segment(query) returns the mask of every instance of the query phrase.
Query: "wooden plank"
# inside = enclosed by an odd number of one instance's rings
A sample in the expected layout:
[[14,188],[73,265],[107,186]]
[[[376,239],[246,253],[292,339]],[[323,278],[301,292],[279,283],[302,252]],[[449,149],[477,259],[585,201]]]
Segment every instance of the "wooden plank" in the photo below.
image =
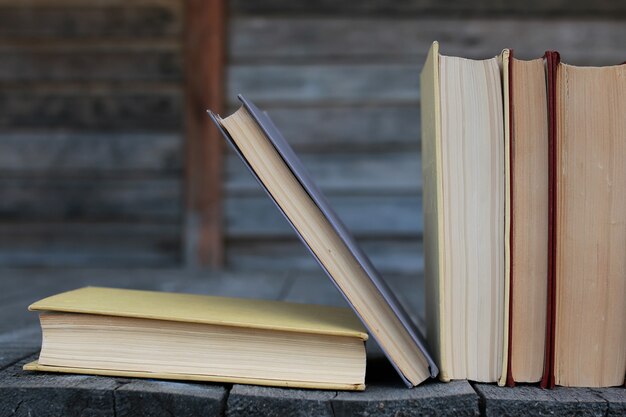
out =
[[155,223],[96,223],[92,222],[76,223],[0,223],[0,265],[7,267],[71,267],[84,266],[109,268],[114,267],[158,267],[178,265],[181,260],[181,233],[179,224]]
[[122,385],[113,378],[102,378],[95,376],[71,375],[67,376],[40,372],[25,372],[21,369],[25,364],[38,358],[33,355],[4,370],[0,375],[0,396],[3,400],[0,404],[0,415],[21,417],[26,416],[40,416],[44,415],[74,417],[82,416],[101,417],[115,417],[115,405],[114,390]]
[[308,390],[289,388],[278,388],[259,386],[234,384],[228,396],[226,407],[226,416],[231,417],[281,416],[324,417],[334,417],[330,401],[336,394],[336,391],[322,390]]
[[480,0],[469,3],[457,1],[417,0],[397,0],[393,1],[377,0],[370,0],[355,2],[340,2],[329,0],[310,2],[303,0],[272,0],[260,2],[252,2],[244,0],[232,0],[230,4],[233,14],[240,15],[267,14],[297,16],[312,14],[328,16],[347,15],[352,17],[356,15],[379,16],[383,15],[403,17],[422,14],[439,15],[475,16],[512,15],[539,16],[597,16],[613,17],[626,15],[626,4],[619,0],[608,0],[600,2],[595,2],[560,0],[546,0],[538,2],[531,2],[520,0]]
[[242,272],[229,270],[229,269],[207,274],[207,271],[186,269],[181,271],[195,271],[182,275],[177,273],[161,286],[162,291],[166,291],[199,294],[208,294],[216,296],[251,298],[275,300],[279,300],[286,286],[290,285],[287,272],[279,273],[273,271],[267,272],[253,271]]
[[90,90],[87,86],[79,89],[65,89],[4,91],[0,99],[0,128],[36,128],[91,129],[101,131],[178,131],[182,126],[182,92],[177,88],[138,91],[131,88],[105,89]]
[[223,415],[224,407],[228,394],[228,387],[215,384],[200,384],[191,382],[146,380],[142,379],[128,380],[128,382],[114,391],[115,401],[115,417],[135,417],[139,413],[146,416],[216,416]]
[[[421,160],[419,152],[416,150],[412,152],[383,152],[356,154],[344,153],[314,154],[306,153],[300,154],[303,163],[319,187],[328,194],[362,194],[366,193],[379,195],[388,194],[412,193],[416,195],[421,189]],[[258,183],[237,156],[230,154],[226,161],[226,190],[231,195],[258,194],[260,187]]]
[[101,173],[116,175],[132,175],[136,173],[173,174],[182,171],[182,138],[180,134],[158,133],[82,133],[62,131],[20,132],[0,132],[0,173],[1,177],[48,174],[54,172],[55,176],[75,175],[79,173],[89,175]]
[[237,93],[242,93],[257,104],[266,107],[288,104],[294,105],[315,103],[350,104],[356,103],[360,105],[378,103],[412,105],[419,103],[419,68],[417,63],[412,65],[404,64],[390,64],[352,65],[348,64],[326,65],[231,65],[228,70],[227,96],[231,106],[235,106]]
[[43,416],[48,415],[74,417],[104,417],[146,415],[194,416],[223,414],[228,388],[224,386],[186,382],[145,380],[141,379],[136,380],[120,378],[23,371],[22,367],[28,362],[37,358],[33,355],[0,372],[0,391],[3,401],[0,405],[0,414],[4,416]]
[[430,381],[412,389],[406,389],[400,380],[394,375],[394,371],[387,360],[382,358],[378,361],[368,361],[367,386],[366,392],[340,392],[332,399],[333,417],[350,416],[396,416],[429,415],[440,417],[472,417],[480,415],[479,407],[479,398],[468,381],[454,381],[447,383],[436,381]]
[[316,106],[300,108],[288,107],[271,108],[268,113],[289,143],[298,151],[329,151],[333,152],[372,151],[383,151],[419,148],[420,128],[419,105],[403,106],[355,106]]
[[[228,241],[226,256],[228,268],[237,271],[320,271],[320,268],[309,252],[299,240],[295,238],[257,240],[233,239]],[[397,238],[359,238],[358,242],[378,270],[385,274],[416,274],[423,272],[423,252],[420,238],[401,239]]]
[[12,179],[0,179],[0,187],[3,191],[3,197],[0,201],[0,218],[5,220],[35,221],[58,220],[85,220],[91,221],[124,220],[178,222],[180,218],[182,201],[181,184],[178,178],[146,179],[83,179],[16,178]]
[[[541,56],[546,49],[559,50],[564,59],[574,64],[602,65],[619,63],[622,56],[626,56],[626,27],[621,20],[579,19],[546,19],[504,18],[495,20],[482,18],[442,18],[420,17],[404,19],[375,18],[301,17],[296,19],[288,17],[234,17],[230,32],[230,61],[237,63],[269,63],[300,62],[319,63],[324,62],[413,63],[420,68],[433,40],[439,40],[444,54],[456,55],[479,59],[494,56],[504,47],[513,47],[517,56],[530,59]],[[385,83],[386,79],[380,79],[378,83]]]
[[186,0],[186,33],[185,37],[186,59],[186,102],[185,106],[187,146],[186,202],[187,206],[186,245],[187,263],[193,265],[197,264],[218,267],[223,263],[222,199],[222,138],[206,113],[207,108],[219,114],[223,112],[225,100],[223,86],[225,81],[226,15],[225,0]]
[[89,45],[69,50],[63,46],[59,48],[47,48],[43,50],[39,47],[15,46],[0,48],[0,82],[26,82],[35,81],[39,83],[45,82],[68,81],[76,82],[87,81],[127,82],[138,81],[160,81],[177,82],[182,79],[182,58],[176,46],[172,47],[168,46],[156,48],[134,48],[110,47],[98,50]]
[[[97,8],[117,6],[148,6],[171,7],[173,8],[180,7],[180,0],[100,0],[92,2],[86,2],[79,0],[55,0],[52,4],[53,6],[61,8],[73,7],[92,8]],[[35,8],[51,6],[51,0],[27,0],[22,2],[21,1],[22,7],[29,8]],[[9,0],[0,0],[0,6],[15,6],[15,1]]]
[[181,8],[176,6],[176,2],[172,2],[168,5],[162,4],[148,4],[141,6],[133,4],[104,5],[100,0],[92,6],[85,5],[85,1],[77,7],[59,7],[58,2],[51,3],[47,2],[41,6],[16,6],[15,2],[10,5],[1,3],[0,14],[0,35],[4,40],[11,39],[37,38],[44,37],[48,39],[61,38],[65,39],[72,38],[79,39],[105,37],[129,37],[133,38],[174,37],[182,34],[182,27]]
[[606,416],[608,411],[608,403],[592,389],[586,388],[573,388],[557,387],[553,389],[542,389],[537,386],[521,385],[511,388],[504,389],[490,384],[475,384],[474,388],[481,397],[486,416],[514,415],[523,417],[557,415],[599,416]]
[[[422,224],[422,214],[421,195],[414,195],[366,195],[352,196],[336,195],[329,198],[331,204],[348,228],[355,236],[370,237],[419,237],[423,229]],[[228,196],[225,201],[226,235],[231,238],[270,238],[293,237],[295,233],[271,201],[265,194],[256,196]]]
[[[226,416],[233,417],[278,416],[327,417],[367,416],[376,417],[428,415],[446,417],[454,416],[470,417],[479,415],[479,398],[468,381],[457,381],[446,383],[432,381],[411,389],[407,389],[387,360],[373,360],[368,356],[366,390],[362,392],[342,391],[304,390],[289,388],[277,388],[248,385],[233,385],[227,400]],[[371,374],[378,375],[374,379]]]
[[622,416],[626,415],[626,390],[622,387],[613,387],[615,388],[594,389],[593,391],[600,396],[605,399],[608,403],[608,411],[606,415],[608,417],[615,417]]
[[35,353],[35,349],[26,349],[13,347],[13,348],[0,347],[0,370],[1,370],[9,366],[22,359]]

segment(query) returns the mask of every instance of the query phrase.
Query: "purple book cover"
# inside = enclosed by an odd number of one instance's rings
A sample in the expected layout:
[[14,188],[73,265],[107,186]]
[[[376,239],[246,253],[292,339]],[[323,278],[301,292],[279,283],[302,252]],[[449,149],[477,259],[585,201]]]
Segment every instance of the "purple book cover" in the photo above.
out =
[[[298,181],[329,222],[337,234],[360,265],[396,315],[411,337],[415,344],[415,348],[420,350],[424,355],[428,363],[431,377],[436,377],[438,373],[437,367],[427,350],[424,337],[412,321],[406,311],[364,253],[331,207],[306,170],[300,160],[266,113],[261,111],[252,103],[239,94],[239,99],[243,105],[259,126]],[[238,148],[228,133],[221,125],[215,114],[208,112],[220,131],[234,150],[251,172],[295,231],[300,239],[356,313],[358,315],[351,301],[336,284],[335,280],[323,265],[300,234],[298,230],[279,206]],[[381,348],[405,383],[410,387],[412,386],[397,366],[392,357],[381,347]],[[375,337],[373,332],[369,332]]]

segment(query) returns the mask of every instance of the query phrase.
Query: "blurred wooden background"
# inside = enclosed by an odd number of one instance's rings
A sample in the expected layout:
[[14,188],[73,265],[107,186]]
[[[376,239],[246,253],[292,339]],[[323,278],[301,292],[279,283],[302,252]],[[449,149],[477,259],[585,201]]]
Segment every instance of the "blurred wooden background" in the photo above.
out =
[[[185,78],[194,73],[185,54],[185,26],[188,1],[170,0],[35,0],[16,2],[0,0],[0,266],[178,266],[191,262],[185,194]],[[383,272],[414,273],[422,269],[419,72],[431,41],[440,40],[443,53],[476,58],[492,57],[508,46],[521,58],[537,58],[547,49],[559,50],[565,62],[582,65],[614,64],[626,61],[626,2],[619,0],[592,2],[556,0],[534,1],[483,0],[476,2],[421,0],[395,1],[315,2],[276,0],[257,2],[231,0],[227,5],[223,96],[227,113],[237,108],[236,93],[242,93],[267,110],[297,151],[342,218]],[[224,151],[221,200],[223,230],[220,238],[228,268],[260,270],[315,269],[314,262],[239,160]]]

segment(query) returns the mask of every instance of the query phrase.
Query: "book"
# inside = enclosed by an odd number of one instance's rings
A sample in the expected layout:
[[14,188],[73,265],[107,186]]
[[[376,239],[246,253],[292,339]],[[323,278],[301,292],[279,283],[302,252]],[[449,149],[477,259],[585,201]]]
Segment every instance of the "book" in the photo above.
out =
[[626,64],[601,67],[580,67],[561,63],[559,54],[552,51],[548,92],[552,99],[551,136],[553,151],[551,158],[553,218],[552,272],[551,315],[552,330],[551,347],[552,351],[550,385],[602,387],[623,385],[626,372],[626,223]]
[[466,379],[483,382],[502,381],[506,374],[505,359],[505,313],[507,305],[505,297],[505,203],[505,133],[504,124],[502,62],[508,58],[508,51],[488,60],[473,60],[441,55],[436,41],[430,49],[421,76],[423,199],[424,209],[424,234],[427,334],[443,380]]
[[508,197],[510,204],[507,210],[509,214],[507,224],[509,248],[509,285],[510,291],[508,349],[507,376],[508,384],[512,386],[516,382],[535,383],[543,378],[546,358],[548,293],[549,195],[549,150],[546,58],[540,58],[528,61],[515,59],[511,52],[508,64],[502,70],[509,75],[505,87],[505,132],[509,137],[509,150],[505,153],[510,168],[507,172]]
[[91,287],[87,287],[52,296],[34,303],[28,309],[39,312],[43,337],[39,360],[25,365],[26,370],[115,376],[220,382],[340,390],[363,390],[365,386],[366,355],[364,343],[369,336],[351,309],[272,301],[230,298],[185,294]]
[[242,107],[230,116],[223,118],[210,112],[211,117],[235,152],[249,169],[323,269],[362,321],[407,385],[414,386],[437,374],[437,367],[427,351],[423,337],[390,289],[336,215],[291,148],[267,115],[240,95]]
[[559,53],[548,50],[543,58],[526,61],[515,59],[511,50],[504,50],[500,56],[483,61],[443,56],[434,42],[421,75],[423,139],[425,273],[428,333],[443,380],[464,378],[509,385],[540,382],[541,386],[605,387],[623,385],[626,368],[626,266],[626,117],[626,66],[578,67],[561,63]]
[[511,64],[511,134],[516,151],[510,154],[515,173],[510,180],[512,192],[512,236],[510,344],[508,384],[540,381],[542,387],[564,386],[587,387],[603,387],[623,385],[626,367],[626,330],[622,324],[626,311],[626,269],[622,260],[626,241],[626,206],[623,195],[626,173],[621,167],[626,161],[626,125],[623,117],[626,101],[625,65],[605,67],[579,67],[562,64],[558,52],[548,51],[543,58],[525,62],[512,59]]

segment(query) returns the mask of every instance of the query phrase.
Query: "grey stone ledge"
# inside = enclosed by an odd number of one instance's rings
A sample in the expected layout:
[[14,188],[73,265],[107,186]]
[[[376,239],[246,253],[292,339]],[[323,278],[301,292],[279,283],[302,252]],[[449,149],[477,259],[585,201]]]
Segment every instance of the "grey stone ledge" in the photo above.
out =
[[201,416],[206,417],[223,415],[227,393],[226,387],[218,385],[203,383],[194,383],[154,380],[144,380],[130,379],[126,383],[115,390],[116,417],[133,417],[139,415],[146,417],[169,416]]
[[417,387],[409,389],[398,383],[394,384],[390,383],[370,384],[365,392],[340,392],[332,401],[334,416],[378,416],[382,417],[407,416],[479,416],[479,398],[468,382],[464,381],[458,381],[447,383],[429,381]]
[[5,367],[0,373],[0,416],[51,416],[55,417],[92,416],[222,416],[313,416],[317,417],[364,416],[474,416],[482,414],[489,416],[545,416],[564,415],[616,417],[626,415],[626,391],[623,387],[602,389],[564,388],[545,390],[532,386],[520,386],[513,388],[502,388],[489,384],[473,384],[463,381],[444,383],[429,381],[414,389],[406,389],[385,360],[371,361],[369,365],[366,392],[305,390],[241,385],[230,386],[217,384],[30,372],[21,370],[24,364],[35,359],[34,355],[23,358],[30,352],[14,348],[3,347],[0,351],[0,361]]
[[610,417],[626,416],[626,388],[622,387],[616,387],[614,388],[596,389],[592,390],[597,393],[608,402],[608,409],[607,416]]
[[333,417],[333,412],[330,401],[336,396],[336,391],[304,390],[300,389],[276,388],[247,385],[234,385],[230,392],[227,404],[226,415],[230,417],[275,416],[279,417],[286,416],[298,416]]
[[608,403],[597,390],[585,388],[571,388],[557,387],[553,389],[542,389],[536,386],[521,385],[511,388],[506,388],[485,384],[474,384],[474,388],[481,397],[484,414],[488,416],[550,416],[561,415],[594,416],[602,417],[607,415],[608,409]]
[[102,417],[115,415],[113,391],[120,385],[115,379],[83,375],[61,375],[23,371],[22,366],[26,363],[35,359],[34,355],[14,364],[0,373],[0,416],[31,417],[39,416],[60,417]]

